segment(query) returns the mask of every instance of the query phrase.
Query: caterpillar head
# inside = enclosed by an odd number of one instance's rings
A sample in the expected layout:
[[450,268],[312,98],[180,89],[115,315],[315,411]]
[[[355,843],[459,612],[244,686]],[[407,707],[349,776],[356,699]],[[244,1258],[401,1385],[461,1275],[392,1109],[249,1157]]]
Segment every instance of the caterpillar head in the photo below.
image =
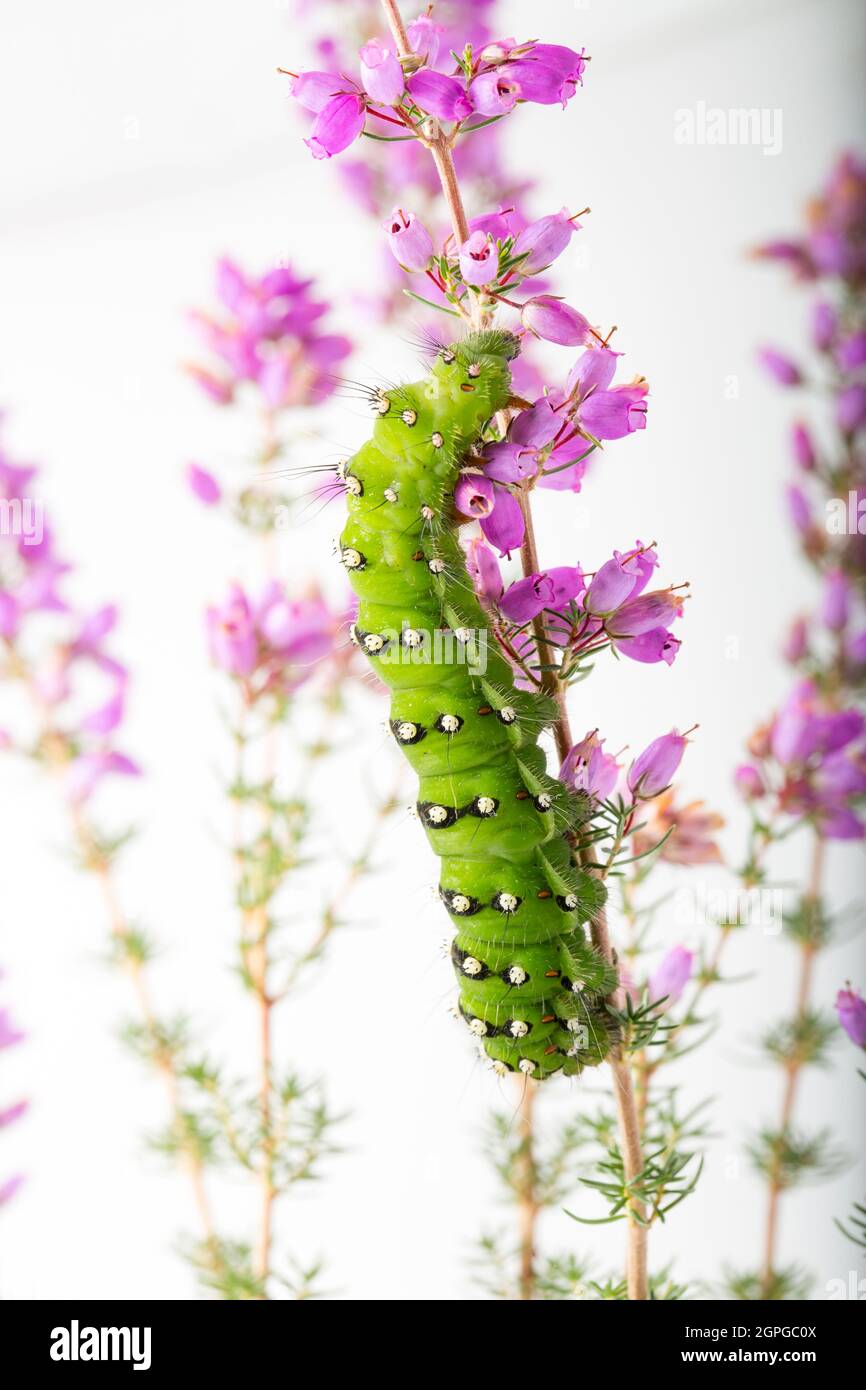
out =
[[466,400],[490,414],[504,407],[510,393],[510,372],[508,364],[519,353],[520,345],[515,335],[503,330],[488,330],[469,334],[464,338],[442,348],[433,366],[433,376],[438,380],[439,388],[446,391],[456,401]]

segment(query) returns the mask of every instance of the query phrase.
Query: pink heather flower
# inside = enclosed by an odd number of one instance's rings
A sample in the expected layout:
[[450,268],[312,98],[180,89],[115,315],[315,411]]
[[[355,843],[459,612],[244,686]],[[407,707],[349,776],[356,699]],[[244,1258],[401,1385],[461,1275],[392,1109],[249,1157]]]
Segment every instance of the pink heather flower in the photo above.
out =
[[360,49],[360,68],[362,84],[369,97],[375,102],[390,106],[397,104],[403,94],[405,82],[402,67],[394,53],[390,51],[377,39],[372,39]]
[[578,567],[563,566],[527,576],[509,586],[500,602],[500,609],[510,621],[519,624],[526,623],[546,609],[561,610],[565,608],[581,594],[585,586],[582,570]]
[[668,788],[680,765],[689,739],[675,730],[668,734],[657,738],[632,762],[627,775],[627,786],[637,800],[651,800]]
[[496,491],[494,509],[488,516],[482,517],[480,523],[482,531],[488,541],[505,557],[522,545],[525,533],[525,524],[519,501],[506,487],[498,487]]
[[844,434],[853,434],[866,424],[866,386],[861,383],[853,383],[841,389],[836,399],[835,416],[838,427]]
[[846,627],[850,612],[851,584],[844,572],[838,569],[829,570],[824,579],[821,607],[821,621],[831,632],[841,632]]
[[582,427],[596,439],[605,440],[619,439],[637,430],[646,429],[648,383],[643,381],[625,385],[616,386],[609,390],[595,390],[579,408],[579,417]]
[[575,396],[579,402],[584,401],[591,392],[606,390],[615,375],[617,359],[620,355],[612,350],[601,346],[591,346],[578,358],[568,375],[566,382],[566,390],[569,396]]
[[849,662],[856,667],[866,664],[866,628],[856,633],[852,634],[845,640],[845,654]]
[[598,800],[606,800],[614,790],[620,771],[620,767],[614,756],[603,751],[603,740],[598,738],[598,730],[593,730],[569,750],[560,768],[558,778],[575,791],[585,791]]
[[656,664],[663,661],[668,666],[672,665],[682,644],[680,640],[666,628],[658,627],[632,637],[617,637],[612,644],[617,652],[633,660],[646,664]]
[[0,1129],[10,1126],[21,1118],[27,1111],[30,1103],[26,1100],[21,1100],[10,1106],[0,1110]]
[[5,1008],[0,1008],[0,1050],[17,1045],[25,1039],[26,1034],[14,1025],[9,1010]]
[[429,13],[420,16],[407,26],[407,33],[412,51],[419,57],[423,58],[426,66],[434,67],[438,55],[440,44],[440,35],[443,31],[442,26],[434,22]]
[[812,527],[812,512],[808,499],[802,489],[794,485],[789,485],[786,490],[786,499],[790,518],[797,531],[802,535],[806,535]]
[[682,613],[682,597],[671,588],[641,595],[627,601],[605,619],[605,628],[609,635],[616,639],[637,637],[651,631],[663,628],[665,624]]
[[66,786],[67,794],[72,802],[80,803],[88,799],[102,780],[108,775],[141,776],[141,768],[131,759],[117,750],[82,754],[69,765]]
[[219,607],[209,606],[206,615],[206,623],[212,660],[221,669],[233,675],[245,676],[252,673],[257,662],[258,647],[251,609],[245,594],[237,584],[232,584],[228,599]]
[[612,559],[604,563],[595,574],[589,586],[584,605],[587,612],[595,616],[603,617],[612,613],[624,603],[633,594],[637,577],[637,572],[633,557],[623,557],[617,554]]
[[853,990],[849,987],[837,993],[835,1005],[841,1027],[856,1046],[866,1049],[866,1002],[858,991]]
[[304,141],[315,159],[329,158],[345,150],[363,133],[366,117],[366,108],[363,100],[357,92],[344,92],[330,98],[319,111],[313,124],[310,137]]
[[651,1001],[664,1000],[665,1010],[677,1002],[692,974],[694,954],[680,944],[670,949],[658,965],[648,981],[648,992]]
[[841,371],[848,373],[855,371],[866,364],[866,332],[861,330],[853,333],[848,336],[837,346],[835,354],[837,364]]
[[477,75],[470,85],[469,96],[475,110],[483,116],[494,116],[507,114],[513,109],[520,95],[520,84],[508,75],[503,69],[494,69]]
[[765,347],[759,350],[758,357],[759,362],[768,373],[778,384],[789,387],[799,385],[802,381],[802,375],[798,366],[790,357],[770,347]]
[[540,449],[550,443],[562,428],[563,418],[556,411],[549,397],[540,397],[530,409],[521,411],[512,421],[508,433],[508,443],[524,449]]
[[762,796],[766,790],[761,773],[753,764],[742,764],[735,769],[734,780],[737,791],[747,799],[754,799]]
[[546,294],[529,300],[522,308],[521,319],[523,326],[536,337],[565,346],[587,346],[593,337],[589,322],[583,315],[560,299]]
[[797,423],[793,426],[791,435],[792,451],[797,465],[805,472],[810,472],[815,468],[816,457],[814,445],[811,433],[805,424]]
[[339,74],[325,71],[307,71],[300,73],[297,77],[290,79],[290,93],[299,104],[311,112],[318,114],[331,99],[355,85]]
[[572,219],[565,207],[559,213],[543,217],[531,223],[520,232],[515,240],[512,253],[515,257],[524,256],[519,266],[520,273],[525,276],[535,275],[547,268],[567,247],[573,235],[580,225]]
[[828,840],[855,841],[866,839],[866,824],[850,807],[830,805],[826,807],[819,806],[816,815],[816,821],[821,837]]
[[196,383],[213,402],[220,405],[227,405],[233,398],[234,391],[232,382],[195,364],[187,365],[186,370]]
[[459,262],[461,274],[465,283],[475,286],[484,286],[496,279],[498,273],[499,259],[497,246],[490,235],[480,230],[475,230],[462,245],[459,252]]
[[466,517],[476,519],[487,517],[492,513],[496,502],[496,491],[493,483],[481,473],[465,472],[460,475],[455,489],[454,500],[457,511]]
[[634,831],[632,842],[634,855],[638,856],[658,849],[660,860],[678,865],[696,865],[723,862],[720,849],[715,839],[715,833],[725,825],[723,817],[707,809],[701,800],[677,806],[674,789],[670,789],[642,808],[641,815],[645,823]]
[[0,1183],[0,1206],[4,1205],[13,1198],[23,1185],[25,1180],[24,1175],[20,1174],[16,1174]]
[[406,213],[395,207],[386,226],[389,247],[398,263],[407,271],[422,271],[427,269],[434,252],[434,246],[430,234],[413,212]]
[[538,467],[537,455],[523,446],[503,441],[484,446],[484,472],[487,477],[504,484],[513,484],[536,475]]
[[496,604],[501,597],[503,592],[503,582],[497,558],[483,539],[473,538],[467,543],[466,550],[467,566],[476,594]]
[[472,232],[478,230],[489,234],[496,240],[504,240],[512,235],[512,229],[509,219],[509,214],[501,210],[494,213],[482,214],[470,219],[469,227]]
[[808,635],[809,631],[806,619],[801,616],[797,618],[792,622],[782,648],[782,653],[784,657],[790,664],[795,665],[801,661],[808,651]]
[[282,663],[296,667],[311,667],[334,651],[335,618],[321,597],[315,595],[295,600],[288,597],[279,583],[274,581],[268,585],[256,609],[255,620],[257,629],[271,654],[278,656]]
[[830,348],[836,333],[837,325],[837,313],[833,306],[825,302],[820,302],[814,305],[812,312],[812,337],[815,347],[820,351],[825,351]]
[[222,494],[219,483],[211,473],[195,463],[191,462],[187,466],[185,472],[185,478],[191,492],[206,506],[213,506],[220,501]]
[[773,723],[770,738],[770,745],[774,757],[783,765],[802,762],[817,749],[819,725],[815,716],[816,691],[811,682],[805,681],[797,684],[782,705]]
[[456,79],[429,69],[423,69],[408,78],[406,86],[417,106],[426,113],[443,120],[461,120],[472,114],[472,103],[462,83]]
[[866,790],[866,765],[862,753],[851,758],[846,751],[838,751],[825,757],[820,764],[815,774],[814,781],[816,786],[825,797],[836,798],[862,795]]
[[515,61],[507,63],[501,71],[510,79],[519,83],[521,100],[545,105],[560,103],[564,107],[575,94],[577,85],[581,84],[586,62],[584,54],[563,46],[547,44],[535,44],[528,52]]
[[116,730],[123,721],[125,709],[125,682],[122,682],[115,694],[104,704],[82,719],[79,726],[81,732],[96,735],[106,735]]

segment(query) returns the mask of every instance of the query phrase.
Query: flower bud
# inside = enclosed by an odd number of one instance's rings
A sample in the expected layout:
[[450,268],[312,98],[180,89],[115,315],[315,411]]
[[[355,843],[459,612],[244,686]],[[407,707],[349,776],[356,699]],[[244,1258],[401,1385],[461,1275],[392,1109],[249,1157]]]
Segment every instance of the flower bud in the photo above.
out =
[[792,427],[791,441],[794,458],[798,466],[805,472],[814,470],[816,459],[815,449],[811,433],[804,423],[797,423]]
[[369,97],[375,102],[390,106],[396,105],[402,96],[405,85],[402,67],[396,56],[377,39],[372,39],[360,49],[360,67],[362,84]]
[[542,295],[529,300],[522,308],[521,317],[523,326],[538,338],[565,346],[587,346],[593,339],[591,327],[587,319],[575,309],[561,300],[548,295]]
[[681,996],[692,974],[694,954],[681,945],[677,945],[666,954],[651,976],[648,983],[648,992],[651,1001],[664,1000],[665,1009],[674,1004]]
[[674,730],[669,734],[656,738],[634,761],[628,770],[627,784],[634,797],[639,800],[650,800],[657,796],[669,786],[682,760],[688,739]]
[[758,354],[758,359],[760,363],[767,372],[778,384],[790,387],[798,385],[802,382],[802,374],[796,363],[788,356],[770,347],[763,347]]
[[460,272],[465,283],[475,286],[484,286],[496,279],[498,273],[499,259],[497,246],[490,235],[481,230],[475,230],[460,248],[459,257]]
[[752,764],[742,764],[735,769],[734,780],[737,791],[746,799],[760,798],[766,790],[760,771]]
[[523,276],[537,275],[553,262],[567,247],[575,231],[579,229],[579,224],[572,220],[564,207],[559,213],[543,217],[525,227],[514,240],[513,253],[514,257],[525,256],[518,268]]
[[426,270],[434,253],[434,247],[430,234],[413,212],[406,213],[396,207],[385,225],[389,247],[398,263],[407,271],[421,271]]
[[417,106],[428,115],[444,120],[462,120],[471,114],[473,108],[463,84],[458,80],[427,68],[420,71],[409,77],[406,86]]
[[838,992],[835,1003],[840,1025],[854,1044],[859,1047],[866,1048],[866,1003],[860,994],[850,988]]

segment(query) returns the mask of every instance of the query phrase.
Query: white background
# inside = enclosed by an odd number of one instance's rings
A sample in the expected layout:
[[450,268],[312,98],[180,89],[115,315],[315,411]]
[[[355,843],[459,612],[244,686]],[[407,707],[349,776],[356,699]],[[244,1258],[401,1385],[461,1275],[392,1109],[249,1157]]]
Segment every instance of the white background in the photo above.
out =
[[[178,370],[192,346],[184,311],[209,300],[212,259],[227,251],[257,269],[287,257],[346,293],[368,278],[374,239],[302,146],[275,65],[291,66],[302,45],[284,5],[246,0],[89,0],[6,5],[0,73],[0,128],[3,140],[0,388],[16,453],[44,462],[47,512],[79,566],[78,596],[118,599],[124,611],[121,646],[136,676],[126,742],[148,773],[116,808],[142,827],[122,883],[130,911],[169,945],[158,981],[162,1000],[197,1008],[221,1053],[246,1062],[254,1024],[227,970],[233,928],[217,798],[220,736],[199,619],[204,604],[250,567],[233,536],[188,500],[179,475],[184,460],[223,462],[240,448]],[[755,344],[801,342],[807,301],[777,272],[748,262],[750,244],[796,226],[802,203],[861,124],[863,33],[854,0],[722,0],[568,4],[535,0],[532,36],[587,46],[594,58],[585,85],[565,115],[533,108],[512,123],[513,159],[540,171],[539,209],[591,205],[580,252],[559,282],[591,320],[617,324],[628,367],[652,380],[650,427],[598,463],[575,511],[547,496],[538,507],[541,554],[550,563],[596,563],[637,537],[659,540],[665,579],[692,581],[680,659],[671,670],[605,662],[572,699],[578,732],[601,724],[611,747],[638,747],[672,725],[702,725],[684,769],[684,789],[725,812],[725,849],[736,862],[745,830],[729,781],[745,735],[785,688],[777,647],[788,617],[811,598],[779,501],[792,403],[756,373]],[[23,1167],[29,1183],[2,1218],[0,1292],[7,1297],[195,1297],[194,1282],[171,1245],[189,1219],[185,1187],[141,1148],[141,1132],[162,1120],[161,1094],[113,1040],[126,1008],[122,983],[99,963],[104,931],[95,892],[64,857],[65,827],[53,793],[25,769],[2,765],[2,990],[31,1039],[4,1059],[2,1096],[30,1095],[33,1116],[2,1137],[0,1174]],[[300,1255],[328,1254],[331,1288],[356,1299],[475,1297],[464,1262],[480,1227],[502,1219],[476,1137],[499,1084],[476,1063],[447,1010],[451,972],[440,951],[446,925],[430,891],[434,869],[409,822],[387,844],[388,873],[360,906],[368,926],[338,939],[322,977],[284,1023],[279,1054],[327,1077],[335,1106],[354,1112],[328,1182],[289,1207],[283,1236]],[[700,1191],[652,1241],[656,1265],[677,1254],[676,1275],[711,1282],[723,1266],[757,1262],[763,1200],[740,1160],[742,1136],[775,1109],[780,1078],[755,1060],[754,1037],[792,996],[792,952],[756,930],[736,943],[731,967],[749,979],[721,995],[722,1025],[714,1041],[680,1070],[685,1100],[715,1094],[714,1141]],[[816,1271],[818,1294],[856,1260],[831,1223],[863,1190],[855,1169],[786,1203],[781,1254]],[[782,108],[783,152],[676,145],[674,111],[708,106]],[[835,1071],[807,1078],[800,1115],[857,1149],[862,1102],[852,1049],[838,1045]],[[311,524],[282,545],[286,577],[299,580],[323,567],[323,528]],[[852,901],[862,880],[863,851],[846,847],[831,854],[829,888],[838,906]],[[816,989],[827,1004],[848,974],[866,984],[855,946],[842,946],[821,964]],[[617,1259],[618,1232],[591,1236],[554,1214],[551,1241]],[[368,339],[355,374],[414,369],[407,347]],[[392,763],[377,729],[352,763],[351,776],[387,783]],[[365,801],[345,775],[328,792],[349,841]],[[219,1190],[227,1228],[244,1229],[245,1194],[230,1184]],[[595,1082],[563,1087],[549,1112],[589,1104]],[[333,423],[338,444],[364,428],[352,406]],[[526,6],[510,3],[507,31],[524,35]],[[786,873],[800,871],[804,847],[792,845]],[[690,932],[673,921],[664,931],[672,942]]]

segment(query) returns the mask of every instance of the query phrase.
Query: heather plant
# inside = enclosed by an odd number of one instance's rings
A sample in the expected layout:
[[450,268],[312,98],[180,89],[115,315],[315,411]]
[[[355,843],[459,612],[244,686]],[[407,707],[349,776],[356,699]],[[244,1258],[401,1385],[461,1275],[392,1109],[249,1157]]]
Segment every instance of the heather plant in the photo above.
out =
[[[350,725],[343,720],[348,685],[361,673],[346,638],[348,594],[330,600],[313,581],[296,591],[287,582],[280,542],[287,520],[304,525],[310,500],[292,484],[299,437],[308,435],[310,411],[333,394],[336,368],[350,353],[349,339],[325,328],[328,305],[290,266],[280,264],[255,277],[227,258],[216,266],[216,308],[191,316],[209,358],[188,370],[207,397],[220,411],[235,410],[250,424],[251,452],[217,474],[199,464],[187,465],[186,482],[207,511],[223,510],[239,528],[233,560],[245,561],[255,578],[247,586],[234,581],[204,615],[209,655],[221,682],[219,699],[227,734],[223,789],[227,846],[237,921],[235,974],[249,1000],[257,1063],[252,1075],[191,1056],[186,1068],[221,1167],[238,1173],[258,1196],[253,1237],[221,1241],[216,1272],[206,1246],[193,1253],[206,1279],[225,1298],[313,1297],[319,1292],[320,1260],[283,1252],[278,1221],[283,1201],[295,1187],[317,1178],[336,1145],[338,1120],[327,1101],[322,1078],[285,1061],[275,1046],[276,1021],[325,954],[334,932],[346,922],[352,894],[370,871],[380,832],[400,803],[396,784],[373,805],[361,842],[349,847],[332,889],[322,898],[315,886],[326,880],[321,845],[326,836],[319,809],[326,802],[320,777],[335,754],[345,757]],[[315,493],[325,505],[331,491],[325,478]]]
[[129,672],[112,647],[119,612],[111,603],[93,611],[78,606],[68,592],[73,567],[59,548],[53,529],[46,524],[39,495],[39,476],[36,467],[17,463],[0,451],[0,488],[13,525],[4,528],[0,544],[0,667],[4,696],[4,724],[0,745],[7,755],[23,757],[52,778],[67,811],[70,837],[79,867],[91,876],[98,887],[106,924],[108,956],[129,980],[136,1011],[125,1031],[130,1042],[147,1057],[162,1080],[170,1116],[169,1134],[162,1141],[176,1156],[189,1181],[202,1240],[213,1250],[214,1223],[204,1175],[208,1139],[190,1106],[177,1023],[162,1017],[154,1001],[152,966],[157,947],[155,939],[125,909],[119,860],[133,837],[131,829],[107,829],[101,800],[105,787],[116,779],[140,776],[139,766],[120,746],[129,685]]
[[[565,108],[582,83],[588,56],[561,45],[484,39],[438,46],[435,11],[406,27],[395,4],[383,0],[384,31],[361,47],[356,60],[290,73],[292,96],[312,117],[306,144],[318,161],[342,156],[364,137],[377,145],[377,188],[389,155],[436,170],[449,220],[444,232],[405,197],[398,174],[389,178],[387,242],[415,297],[440,315],[440,331],[429,341],[430,375],[415,384],[368,391],[376,422],[372,441],[338,468],[349,511],[339,554],[361,602],[352,635],[392,694],[391,730],[422,782],[417,812],[443,865],[440,893],[457,931],[452,950],[463,1021],[498,1074],[516,1076],[521,1100],[518,1136],[501,1123],[491,1151],[515,1205],[520,1232],[517,1277],[507,1270],[494,1283],[503,1297],[561,1297],[583,1270],[570,1256],[536,1269],[534,1219],[541,1207],[559,1202],[579,1143],[602,1144],[596,1188],[608,1203],[608,1220],[628,1223],[627,1276],[594,1283],[599,1296],[647,1298],[646,1231],[694,1187],[699,1119],[663,1113],[662,1095],[639,1112],[634,1080],[654,1042],[665,1036],[671,1061],[695,1018],[692,1001],[674,1024],[669,1015],[694,965],[686,948],[668,951],[652,977],[630,985],[612,943],[604,905],[608,887],[663,843],[634,852],[647,806],[671,786],[688,739],[676,731],[662,736],[611,778],[597,729],[576,744],[569,726],[567,694],[603,652],[647,664],[671,664],[680,645],[674,629],[686,596],[682,586],[649,588],[659,562],[656,545],[639,542],[588,569],[575,563],[543,569],[536,550],[531,505],[536,487],[579,492],[591,456],[646,425],[648,386],[644,378],[615,382],[620,354],[601,330],[541,281],[580,228],[569,210],[524,219],[498,188],[468,217],[458,170],[461,152],[528,102]],[[535,1149],[534,1107],[539,1082],[553,1075],[575,1075],[605,1060],[612,1067],[615,1118],[594,1118],[556,1137],[548,1154]],[[512,369],[534,339],[581,351],[563,380],[520,394]],[[551,731],[562,768],[550,777],[540,738]],[[678,1297],[679,1288],[660,1272],[652,1284],[653,1297]],[[503,576],[499,561],[520,555],[522,578]],[[718,975],[711,957],[700,969],[699,988]],[[487,1245],[488,1272],[499,1256]]]
[[[866,297],[866,166],[854,154],[840,158],[820,195],[810,204],[803,234],[763,245],[759,256],[788,266],[798,281],[814,288],[808,363],[772,346],[761,349],[761,364],[778,385],[811,401],[810,418],[800,417],[792,426],[790,446],[793,477],[785,492],[791,528],[818,588],[814,610],[794,617],[783,650],[795,680],[773,714],[749,738],[749,760],[736,770],[736,783],[750,810],[750,836],[740,879],[748,890],[773,881],[776,847],[795,835],[808,865],[802,884],[784,916],[783,938],[798,954],[798,978],[791,1013],[770,1025],[762,1039],[765,1054],[781,1071],[782,1091],[778,1114],[751,1139],[750,1158],[767,1189],[763,1255],[759,1267],[731,1276],[731,1290],[739,1298],[780,1299],[803,1297],[811,1282],[808,1271],[780,1259],[782,1215],[795,1188],[835,1175],[847,1161],[832,1134],[806,1123],[800,1094],[806,1068],[829,1068],[837,1026],[815,973],[827,949],[851,928],[850,912],[830,902],[828,860],[835,847],[846,846],[859,855],[866,830],[861,807],[866,789],[866,721],[862,708],[866,659],[866,538],[862,514],[866,492]],[[841,991],[839,1011],[843,1028],[858,1016],[857,996]]]
[[[224,792],[232,813],[229,851],[239,921],[235,972],[255,1002],[259,1070],[248,1078],[215,1061],[215,1050],[198,1021],[196,992],[188,990],[183,1011],[171,1015],[157,1006],[153,977],[158,941],[126,911],[120,861],[133,833],[106,829],[102,797],[112,779],[139,777],[141,768],[120,746],[130,675],[112,646],[119,616],[113,604],[93,612],[78,610],[67,593],[70,569],[41,513],[36,470],[0,457],[0,480],[10,525],[4,526],[0,567],[0,629],[8,713],[2,749],[29,759],[52,774],[69,813],[70,832],[81,868],[93,875],[103,899],[111,958],[130,980],[137,1012],[123,1030],[127,1041],[164,1082],[171,1121],[150,1143],[177,1163],[189,1178],[199,1231],[183,1233],[182,1247],[206,1287],[226,1298],[311,1297],[319,1275],[319,1261],[274,1248],[275,1208],[293,1185],[313,1180],[333,1146],[334,1123],[317,1077],[305,1078],[273,1056],[272,1016],[322,956],[333,931],[344,923],[352,891],[369,870],[379,824],[395,811],[395,793],[383,794],[360,845],[352,846],[334,891],[308,908],[299,925],[284,912],[279,893],[320,850],[320,829],[311,810],[316,770],[340,737],[342,690],[354,663],[344,641],[346,612],[313,588],[292,595],[274,571],[273,543],[281,517],[298,499],[280,491],[281,426],[318,405],[333,389],[333,368],[350,350],[346,338],[321,331],[327,305],[284,266],[253,282],[227,261],[217,268],[218,310],[195,318],[211,356],[189,370],[208,398],[226,409],[253,401],[262,432],[252,467],[234,483],[194,464],[187,468],[187,483],[204,507],[225,507],[262,545],[261,575],[254,595],[235,583],[206,613],[206,639],[214,665],[228,681],[227,721],[232,758]],[[236,1236],[220,1218],[214,1180],[230,1169],[239,1170],[259,1199],[253,1237]],[[324,733],[300,734],[311,709],[322,715]],[[276,931],[295,928],[291,943],[276,948]],[[11,1124],[20,1107],[2,1113]],[[15,1041],[10,1022],[3,1043]]]

